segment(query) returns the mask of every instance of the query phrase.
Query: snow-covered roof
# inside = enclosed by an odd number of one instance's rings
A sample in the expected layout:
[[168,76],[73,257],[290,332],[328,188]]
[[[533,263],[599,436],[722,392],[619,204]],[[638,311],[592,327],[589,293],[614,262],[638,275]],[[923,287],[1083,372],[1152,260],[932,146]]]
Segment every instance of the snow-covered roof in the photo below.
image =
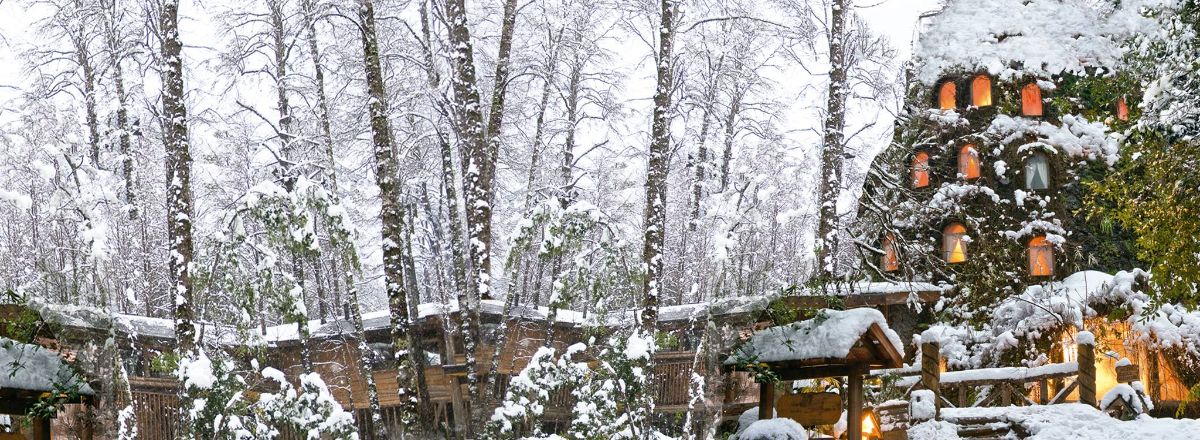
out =
[[888,341],[896,350],[902,359],[904,349],[899,337],[888,325],[882,313],[876,309],[864,307],[841,311],[828,309],[819,311],[817,316],[811,319],[769,328],[756,332],[725,361],[726,366],[736,364],[739,357],[751,358],[766,363],[779,362],[847,358],[854,347],[873,325],[878,326]]
[[[36,302],[29,306],[48,320],[66,327],[96,329],[106,329],[112,324],[119,333],[141,337],[174,339],[175,325],[172,319],[150,317],[127,314],[112,314],[96,307],[52,304]],[[710,302],[659,307],[659,322],[684,321],[703,318],[706,314],[725,315],[748,313],[760,310],[765,306],[765,298],[733,297]],[[551,313],[548,307],[519,306],[505,313],[504,300],[481,300],[480,305],[481,313],[487,315],[517,317],[545,321]],[[222,343],[236,344],[246,342],[234,326],[197,321],[197,331]],[[334,319],[323,323],[319,320],[309,320],[311,337],[329,337],[353,332],[353,324],[345,319]],[[574,326],[599,323],[600,314],[559,308],[556,312],[556,322],[563,325]],[[296,323],[267,326],[261,341],[271,343],[299,340],[299,333]],[[417,321],[458,311],[457,302],[447,303],[422,303],[417,306]],[[364,330],[375,330],[391,328],[389,309],[363,313]],[[631,324],[639,309],[608,311],[603,316],[605,323],[611,325]]]
[[0,376],[0,389],[14,389],[41,392],[56,391],[56,384],[66,389],[77,385],[80,395],[94,395],[94,391],[64,362],[58,353],[37,345],[21,343],[7,338],[0,338],[0,369],[4,369]]
[[931,17],[915,48],[917,80],[931,86],[945,73],[959,69],[985,71],[1003,80],[1028,74],[1045,78],[1062,73],[1083,74],[1087,68],[1113,68],[1119,64],[1122,56],[1121,42],[1124,35],[1138,28],[1137,6],[1147,0],[1131,0],[1122,8],[1115,11],[1100,11],[1085,0],[950,0],[941,12]]

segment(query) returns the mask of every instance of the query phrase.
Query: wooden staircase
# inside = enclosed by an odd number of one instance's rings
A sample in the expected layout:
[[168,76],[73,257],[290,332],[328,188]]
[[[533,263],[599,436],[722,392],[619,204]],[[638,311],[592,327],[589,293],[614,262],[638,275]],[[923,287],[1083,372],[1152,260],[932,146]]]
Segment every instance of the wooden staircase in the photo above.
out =
[[992,440],[1013,440],[1027,437],[1020,434],[1020,429],[1005,417],[1000,416],[992,417],[944,417],[944,419],[959,426],[957,432],[960,438],[965,439]]

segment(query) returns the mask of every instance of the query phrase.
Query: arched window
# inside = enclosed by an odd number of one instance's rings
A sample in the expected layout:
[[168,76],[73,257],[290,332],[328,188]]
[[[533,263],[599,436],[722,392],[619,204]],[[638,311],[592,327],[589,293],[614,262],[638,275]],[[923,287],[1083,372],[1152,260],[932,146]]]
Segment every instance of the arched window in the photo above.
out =
[[1120,97],[1117,102],[1116,112],[1117,114],[1117,118],[1122,121],[1128,121],[1129,117],[1129,113],[1126,101],[1124,97]]
[[979,107],[992,106],[991,83],[990,78],[986,75],[981,74],[976,76],[972,82],[972,105]]
[[892,272],[899,269],[899,262],[896,250],[894,237],[892,234],[888,234],[883,240],[882,245],[883,254],[881,258],[880,267],[882,267],[885,272]]
[[1045,236],[1037,236],[1029,241],[1028,248],[1029,270],[1031,276],[1052,276],[1054,264],[1053,244],[1049,242]]
[[914,155],[912,167],[912,176],[914,188],[923,188],[929,186],[929,155],[924,152],[918,152]]
[[945,261],[949,263],[960,263],[965,262],[967,258],[966,241],[966,229],[961,223],[952,223],[945,228],[943,232],[943,256]]
[[940,110],[951,110],[956,108],[956,87],[954,83],[950,81],[947,81],[942,84],[939,89],[938,100]]
[[958,163],[959,165],[959,174],[968,180],[977,179],[981,175],[979,153],[973,144],[964,145],[960,150]]
[[1025,183],[1026,189],[1033,190],[1044,190],[1049,188],[1050,176],[1050,171],[1048,159],[1044,153],[1036,152],[1027,159],[1025,163],[1024,170]]
[[1022,114],[1025,116],[1042,116],[1043,114],[1041,91],[1040,87],[1035,82],[1031,82],[1023,87],[1021,91],[1022,101]]

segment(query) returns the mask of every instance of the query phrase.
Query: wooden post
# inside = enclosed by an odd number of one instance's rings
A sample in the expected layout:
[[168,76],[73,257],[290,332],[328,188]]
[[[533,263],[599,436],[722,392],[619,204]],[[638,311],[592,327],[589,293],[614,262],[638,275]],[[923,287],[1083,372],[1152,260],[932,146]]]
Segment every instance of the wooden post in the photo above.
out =
[[863,394],[863,373],[865,369],[861,366],[853,366],[848,376],[847,420],[847,440],[862,440]]
[[35,418],[32,420],[33,430],[33,440],[51,440],[51,435],[50,418]]
[[1153,402],[1160,402],[1160,387],[1158,353],[1147,350],[1147,356],[1149,364],[1148,379],[1149,390],[1150,397]]
[[936,416],[940,417],[940,410],[942,406],[941,399],[942,394],[940,390],[940,342],[936,341],[922,341],[921,348],[922,355],[921,362],[921,382],[924,387],[934,393],[934,401],[937,411]]
[[758,418],[760,420],[772,419],[774,415],[773,403],[774,405],[774,383],[760,383],[760,400]]
[[1077,379],[1079,386],[1079,398],[1080,402],[1094,407],[1098,406],[1096,395],[1096,375],[1094,337],[1090,332],[1083,331],[1077,337],[1077,356],[1079,373]]
[[1039,382],[1039,403],[1043,405],[1047,404],[1049,400],[1049,387],[1047,379],[1040,379]]

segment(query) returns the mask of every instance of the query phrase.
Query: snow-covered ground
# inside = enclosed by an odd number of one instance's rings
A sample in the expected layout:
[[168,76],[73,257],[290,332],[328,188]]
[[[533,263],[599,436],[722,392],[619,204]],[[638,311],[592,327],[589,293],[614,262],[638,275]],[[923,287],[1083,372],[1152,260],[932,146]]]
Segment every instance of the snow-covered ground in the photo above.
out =
[[[982,418],[1007,420],[1030,434],[1029,439],[1038,440],[1185,440],[1200,439],[1200,420],[1155,418],[1144,415],[1134,420],[1126,421],[1115,419],[1092,407],[1082,404],[1062,404],[1056,405],[1017,407],[983,408],[947,408],[942,410],[942,416],[947,419]],[[956,428],[952,423],[943,421],[930,421],[911,427],[908,432],[910,440],[946,440],[957,439]]]

